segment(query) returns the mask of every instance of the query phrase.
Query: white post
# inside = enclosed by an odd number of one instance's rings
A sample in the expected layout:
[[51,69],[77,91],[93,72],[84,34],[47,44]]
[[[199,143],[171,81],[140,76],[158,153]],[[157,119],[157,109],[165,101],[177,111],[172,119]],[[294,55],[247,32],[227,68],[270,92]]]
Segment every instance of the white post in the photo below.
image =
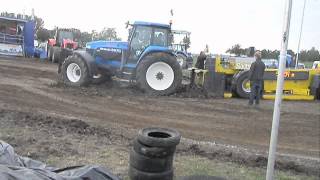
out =
[[304,16],[305,8],[306,4],[306,0],[304,0],[304,4],[303,9],[301,23],[300,32],[298,44],[297,54],[295,67],[297,70],[298,66],[299,54],[300,49],[300,45],[302,33],[303,26]]
[[275,101],[274,106],[273,118],[271,136],[269,150],[268,161],[266,177],[266,180],[273,180],[274,170],[276,151],[279,123],[281,106],[283,89],[284,75],[285,66],[286,62],[287,50],[289,35],[290,24],[292,5],[292,0],[286,0],[285,12],[284,19],[283,32],[281,44],[281,49],[279,66],[277,80],[277,85]]

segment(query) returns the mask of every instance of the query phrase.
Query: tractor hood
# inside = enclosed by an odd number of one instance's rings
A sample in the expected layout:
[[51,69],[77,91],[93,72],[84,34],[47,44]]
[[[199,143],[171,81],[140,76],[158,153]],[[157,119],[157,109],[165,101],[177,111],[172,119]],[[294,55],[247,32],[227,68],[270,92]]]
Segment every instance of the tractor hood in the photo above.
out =
[[86,44],[86,49],[91,49],[108,48],[118,49],[127,50],[128,48],[128,42],[116,41],[93,41]]

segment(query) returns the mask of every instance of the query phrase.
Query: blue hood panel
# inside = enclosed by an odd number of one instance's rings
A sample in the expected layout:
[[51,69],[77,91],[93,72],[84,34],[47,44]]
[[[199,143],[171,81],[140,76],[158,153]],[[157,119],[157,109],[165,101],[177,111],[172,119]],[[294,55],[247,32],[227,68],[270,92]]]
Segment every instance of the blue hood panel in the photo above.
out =
[[126,50],[128,49],[128,42],[118,41],[93,41],[86,44],[86,49],[90,49],[107,48],[112,48]]

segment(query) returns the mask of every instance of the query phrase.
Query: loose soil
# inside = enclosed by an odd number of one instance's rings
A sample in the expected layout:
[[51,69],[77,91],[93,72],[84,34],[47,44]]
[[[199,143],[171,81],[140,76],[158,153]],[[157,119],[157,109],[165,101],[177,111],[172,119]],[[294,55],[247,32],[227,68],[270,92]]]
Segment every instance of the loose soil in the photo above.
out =
[[[1,58],[0,66],[0,139],[4,140],[15,147],[18,153],[43,161],[69,156],[80,157],[90,153],[97,153],[106,148],[112,148],[119,152],[128,152],[132,140],[140,128],[154,126],[174,128],[181,132],[183,139],[177,150],[178,154],[189,155],[196,154],[211,159],[219,159],[225,161],[230,161],[255,167],[264,167],[267,161],[266,156],[268,149],[273,109],[273,101],[263,101],[259,108],[247,107],[247,100],[239,99],[220,99],[208,98],[200,91],[194,91],[190,94],[182,92],[166,97],[151,97],[144,94],[135,87],[115,81],[108,82],[104,84],[78,88],[65,87],[57,82],[57,65],[45,61]],[[279,160],[276,166],[280,169],[291,170],[316,175],[320,172],[320,101],[302,102],[285,101],[282,106],[278,145],[277,149]],[[125,169],[116,166],[111,167],[119,174],[125,173]],[[66,166],[66,160],[62,164],[57,161],[53,161],[56,166]]]

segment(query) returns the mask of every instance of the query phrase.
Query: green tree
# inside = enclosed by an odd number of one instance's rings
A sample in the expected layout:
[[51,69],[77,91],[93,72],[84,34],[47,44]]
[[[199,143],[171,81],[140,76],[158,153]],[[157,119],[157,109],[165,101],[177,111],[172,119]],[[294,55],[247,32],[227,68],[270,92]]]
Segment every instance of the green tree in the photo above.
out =
[[44,20],[42,18],[35,16],[35,34],[37,34],[37,32],[41,29],[43,29],[44,25]]
[[239,44],[234,44],[236,45],[232,46],[233,47],[229,49],[225,52],[227,53],[234,54],[238,56],[243,55],[247,54],[246,53],[246,50],[241,48],[241,45]]
[[96,35],[98,36],[94,36],[93,40],[94,39],[97,40],[101,40],[114,41],[114,40],[116,41],[121,40],[117,35],[117,33],[115,29],[116,28],[105,28],[107,27],[103,28],[103,30]]
[[50,31],[44,28],[39,29],[36,33],[36,39],[45,42],[43,41],[47,41],[50,37]]
[[315,61],[319,61],[320,60],[320,56],[319,51],[314,48],[316,47],[312,47],[308,52],[309,58],[308,57],[307,61],[313,61],[311,62]]
[[84,47],[86,43],[87,43],[91,41],[92,41],[92,33],[86,32],[81,32],[81,35],[79,43],[80,43],[82,47]]

